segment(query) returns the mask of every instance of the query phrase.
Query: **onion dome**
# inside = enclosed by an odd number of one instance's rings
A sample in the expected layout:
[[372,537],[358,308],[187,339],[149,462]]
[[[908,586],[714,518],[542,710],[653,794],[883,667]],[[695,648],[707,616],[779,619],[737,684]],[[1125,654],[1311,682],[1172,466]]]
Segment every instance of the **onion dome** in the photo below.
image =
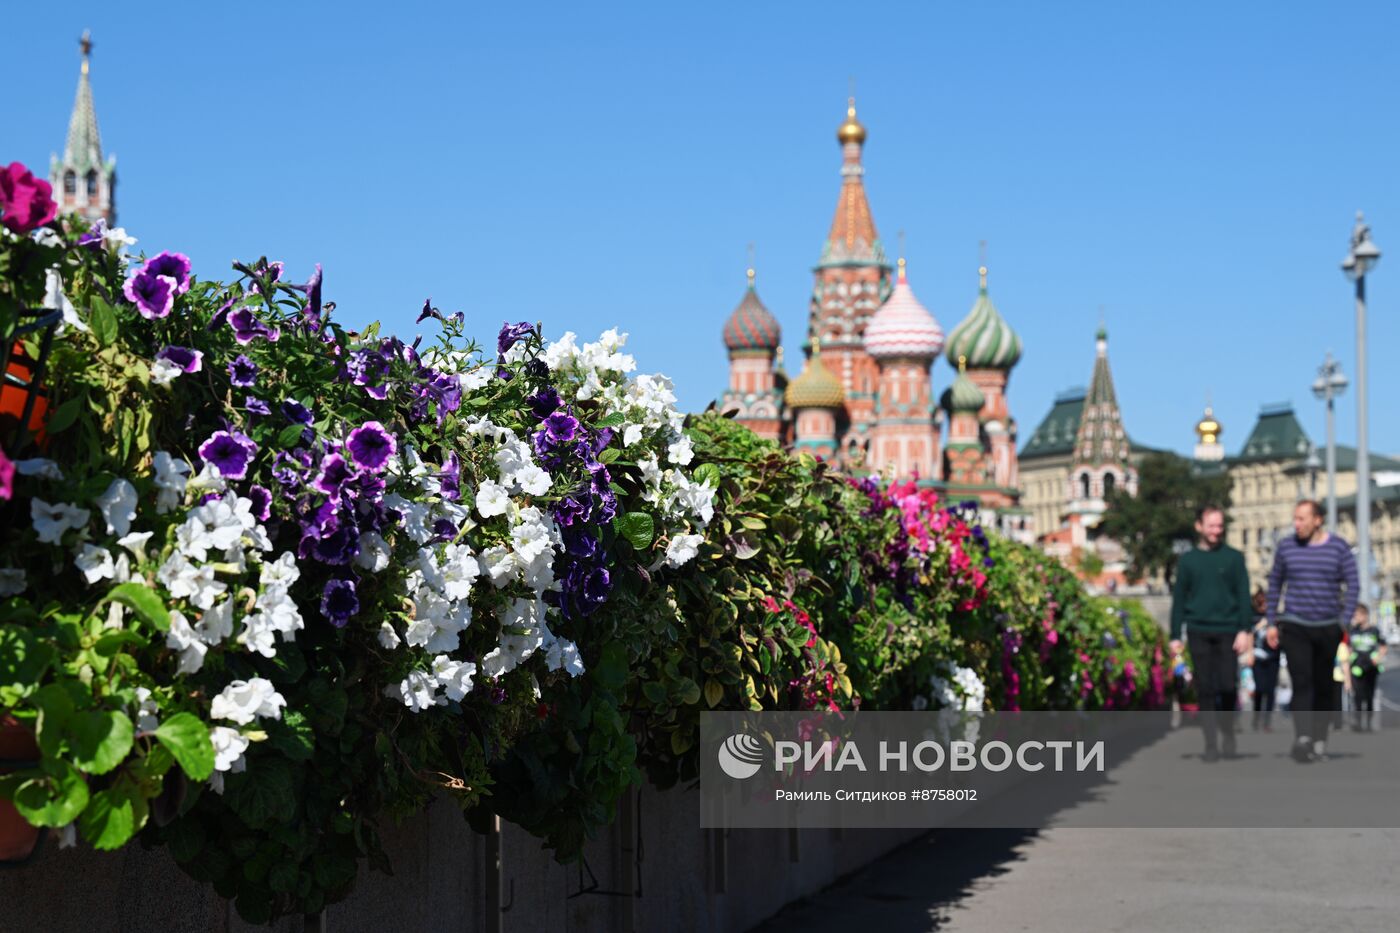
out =
[[905,259],[898,260],[898,275],[897,282],[890,296],[866,325],[863,338],[866,351],[876,359],[907,357],[930,359],[937,357],[943,346],[944,335],[933,315],[917,300],[907,282]]
[[777,348],[780,342],[780,327],[776,319],[768,310],[757,296],[754,284],[754,271],[751,267],[748,271],[748,287],[743,299],[727,320],[723,332],[725,345],[730,351],[757,350],[771,351]]
[[794,409],[805,408],[842,408],[845,402],[844,392],[840,381],[821,361],[819,340],[814,338],[812,355],[802,373],[787,386],[785,397],[787,406]]
[[1223,427],[1214,416],[1212,408],[1207,406],[1203,417],[1194,428],[1202,444],[1216,444],[1220,435],[1223,431]]
[[848,101],[848,107],[846,119],[839,127],[837,133],[838,141],[842,144],[850,143],[863,144],[866,139],[866,131],[864,127],[857,119],[853,96]]
[[968,316],[954,328],[947,340],[945,352],[950,364],[965,356],[967,366],[976,369],[1010,370],[1019,361],[1022,351],[1022,341],[1001,316],[988,296],[986,281],[986,266],[979,269],[981,280],[978,298]]
[[967,359],[960,358],[958,375],[943,396],[944,406],[952,412],[979,412],[985,403],[985,395],[966,374]]

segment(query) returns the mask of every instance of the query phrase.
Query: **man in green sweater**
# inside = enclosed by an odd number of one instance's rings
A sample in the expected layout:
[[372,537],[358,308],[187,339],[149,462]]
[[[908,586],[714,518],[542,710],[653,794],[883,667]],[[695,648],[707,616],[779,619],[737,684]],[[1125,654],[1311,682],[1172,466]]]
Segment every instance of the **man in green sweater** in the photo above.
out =
[[1219,506],[1206,506],[1198,510],[1195,527],[1198,537],[1197,546],[1179,559],[1174,583],[1171,622],[1172,651],[1179,653],[1181,633],[1184,626],[1194,671],[1205,740],[1204,761],[1215,762],[1222,756],[1233,758],[1236,752],[1234,726],[1238,681],[1237,656],[1249,648],[1249,633],[1253,622],[1248,574],[1242,553],[1224,543],[1224,512]]

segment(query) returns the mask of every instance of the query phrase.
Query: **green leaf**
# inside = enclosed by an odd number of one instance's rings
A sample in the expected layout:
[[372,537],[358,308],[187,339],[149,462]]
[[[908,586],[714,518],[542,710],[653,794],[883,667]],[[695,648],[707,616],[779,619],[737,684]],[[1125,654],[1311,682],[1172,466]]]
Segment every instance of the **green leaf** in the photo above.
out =
[[621,517],[620,532],[637,551],[645,551],[651,544],[654,537],[654,519],[649,513],[639,512],[628,512]]
[[592,677],[601,687],[618,693],[626,683],[628,668],[626,649],[619,641],[609,641],[604,647],[599,663],[592,669]]
[[724,694],[724,687],[716,680],[712,678],[706,680],[704,690],[704,698],[708,707],[713,708],[719,704],[723,698]]
[[173,756],[187,776],[193,780],[200,781],[208,779],[214,768],[215,754],[208,728],[202,720],[188,712],[179,712],[163,720],[155,732],[156,738]]
[[25,781],[14,792],[12,801],[17,811],[30,823],[37,826],[62,827],[74,821],[89,803],[89,790],[81,774],[67,762],[62,760],[45,760],[46,775]]
[[305,426],[300,424],[294,424],[286,426],[278,433],[278,447],[288,449],[297,446],[301,439]]
[[622,452],[619,448],[610,447],[603,450],[598,457],[598,462],[605,464],[611,463],[615,461],[620,457]]
[[626,419],[623,413],[616,412],[596,422],[596,428],[617,428],[622,426],[626,423]]
[[292,764],[285,759],[272,756],[262,756],[255,766],[244,772],[226,775],[224,800],[251,829],[263,829],[273,824],[290,822],[296,815],[297,797]]
[[707,462],[700,465],[693,471],[692,476],[694,481],[701,484],[708,484],[716,488],[720,485],[721,479],[721,472],[716,464]]
[[297,710],[284,710],[283,720],[269,723],[267,727],[268,735],[268,745],[280,751],[290,759],[296,761],[308,760],[314,755],[315,741],[314,730],[304,714]]
[[93,297],[88,319],[89,325],[96,339],[104,346],[110,345],[116,340],[118,333],[118,321],[115,309],[103,299],[99,297]]
[[160,631],[168,631],[170,624],[170,616],[161,597],[152,590],[141,584],[132,582],[120,584],[109,591],[105,601],[120,603],[134,610],[141,619]]
[[124,644],[144,644],[149,641],[135,632],[127,630],[118,630],[105,635],[98,639],[94,647],[97,654],[104,657],[110,657],[116,654]]
[[93,795],[79,822],[79,827],[84,837],[98,850],[112,850],[124,845],[145,822],[148,814],[148,805],[135,783],[129,780],[118,780],[112,787]]
[[45,426],[47,433],[51,435],[57,434],[69,428],[76,420],[86,402],[86,397],[79,395],[68,399],[59,406],[48,419]]
[[26,696],[36,688],[40,679],[54,659],[54,649],[42,641],[31,630],[13,625],[0,626],[0,688],[12,688]]
[[116,768],[130,753],[134,738],[134,726],[125,713],[118,711],[79,712],[69,718],[66,729],[75,763],[82,771],[94,775],[104,774]]

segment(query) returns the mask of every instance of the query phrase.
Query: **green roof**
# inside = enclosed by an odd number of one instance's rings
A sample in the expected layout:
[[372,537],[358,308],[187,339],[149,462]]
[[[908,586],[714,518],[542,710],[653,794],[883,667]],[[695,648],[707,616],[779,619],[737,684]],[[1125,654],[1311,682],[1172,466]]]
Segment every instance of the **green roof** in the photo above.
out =
[[[1394,502],[1400,505],[1400,485],[1395,484],[1383,486],[1379,486],[1373,483],[1371,491],[1371,502],[1373,506],[1377,504]],[[1356,495],[1351,495],[1343,497],[1339,497],[1337,501],[1338,509],[1344,511],[1354,511],[1356,506]]]
[[1057,396],[1051,409],[1024,446],[1020,454],[1020,459],[1072,454],[1087,393],[1085,389],[1079,388],[1062,392]]
[[1290,405],[1264,407],[1254,427],[1238,455],[1229,459],[1233,462],[1258,462],[1306,457],[1309,450],[1310,441],[1297,419]]

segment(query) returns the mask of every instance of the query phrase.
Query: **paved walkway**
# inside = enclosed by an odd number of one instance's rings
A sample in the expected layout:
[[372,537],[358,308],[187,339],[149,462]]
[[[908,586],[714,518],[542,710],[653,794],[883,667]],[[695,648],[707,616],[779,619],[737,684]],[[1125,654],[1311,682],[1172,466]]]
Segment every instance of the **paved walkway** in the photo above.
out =
[[[1268,931],[1272,933],[1361,930],[1371,933],[1400,929],[1400,829],[1125,829],[1053,827],[1041,830],[936,830],[816,896],[792,905],[757,930],[768,933],[792,930],[807,933],[913,933],[917,931],[1079,933],[1130,931],[1137,933],[1215,933],[1219,931]],[[1399,826],[1400,739],[1391,720],[1387,733],[1359,737],[1346,732],[1333,738],[1334,761],[1299,767],[1285,756],[1289,732],[1286,721],[1275,734],[1242,736],[1243,760],[1203,766],[1194,760],[1201,739],[1195,730],[1179,730],[1164,741],[1172,757],[1189,759],[1206,781],[1247,787],[1267,800],[1287,800],[1290,779],[1300,768],[1337,769],[1338,776],[1365,761],[1374,780],[1357,779],[1329,796],[1365,799],[1368,813],[1374,800],[1379,825]],[[1081,818],[1109,807],[1149,808],[1168,776],[1161,768],[1126,769],[1101,797],[1071,806]]]

